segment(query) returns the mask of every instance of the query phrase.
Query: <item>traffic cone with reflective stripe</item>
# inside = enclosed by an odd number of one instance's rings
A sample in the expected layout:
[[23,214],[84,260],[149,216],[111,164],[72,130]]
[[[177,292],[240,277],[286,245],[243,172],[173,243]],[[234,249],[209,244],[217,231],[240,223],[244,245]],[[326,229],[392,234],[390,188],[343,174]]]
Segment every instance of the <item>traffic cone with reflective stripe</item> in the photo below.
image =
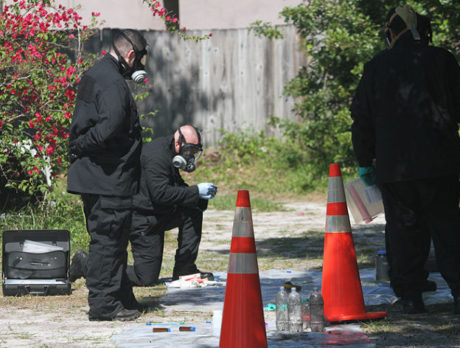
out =
[[267,348],[267,343],[259,274],[253,228],[252,216],[250,205],[249,192],[241,189],[237,194],[236,210],[234,219],[228,271],[224,304],[219,348]]
[[329,173],[328,196],[326,220],[322,277],[322,294],[324,301],[324,313],[328,321],[335,322],[358,320],[378,319],[386,316],[386,312],[367,313],[365,309],[355,250],[353,241],[340,168],[338,164],[331,164]]

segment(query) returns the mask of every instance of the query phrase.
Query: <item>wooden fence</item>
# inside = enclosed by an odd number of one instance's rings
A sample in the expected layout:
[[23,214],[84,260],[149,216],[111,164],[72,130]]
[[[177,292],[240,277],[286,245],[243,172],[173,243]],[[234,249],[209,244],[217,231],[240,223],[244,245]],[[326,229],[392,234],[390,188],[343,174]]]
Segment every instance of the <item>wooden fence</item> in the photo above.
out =
[[[284,38],[276,40],[258,37],[247,29],[215,30],[209,40],[200,41],[182,40],[168,32],[156,31],[143,32],[149,46],[149,56],[148,69],[150,81],[147,86],[150,96],[138,103],[141,114],[159,110],[154,118],[147,118],[144,122],[154,128],[155,135],[170,134],[178,126],[185,123],[191,123],[202,129],[205,145],[215,145],[221,136],[221,130],[236,132],[242,130],[263,130],[270,135],[279,135],[266,124],[271,116],[295,119],[293,111],[294,99],[282,95],[285,84],[296,76],[300,66],[305,65],[307,60],[299,48],[299,38],[293,26],[284,26]],[[93,48],[108,46],[103,42],[110,42],[110,37],[105,30],[101,37],[101,45],[93,45]],[[210,32],[193,31],[193,35],[205,34]]]

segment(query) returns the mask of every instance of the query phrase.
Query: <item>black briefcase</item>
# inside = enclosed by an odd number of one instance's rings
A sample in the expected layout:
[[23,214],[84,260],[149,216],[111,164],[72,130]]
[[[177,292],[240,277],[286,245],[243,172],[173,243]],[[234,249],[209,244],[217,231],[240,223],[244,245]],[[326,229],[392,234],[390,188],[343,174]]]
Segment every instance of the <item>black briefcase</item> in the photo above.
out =
[[66,230],[9,230],[3,231],[2,246],[2,264],[3,296],[36,295],[46,295],[71,294],[71,284],[69,280],[70,252],[70,233]]

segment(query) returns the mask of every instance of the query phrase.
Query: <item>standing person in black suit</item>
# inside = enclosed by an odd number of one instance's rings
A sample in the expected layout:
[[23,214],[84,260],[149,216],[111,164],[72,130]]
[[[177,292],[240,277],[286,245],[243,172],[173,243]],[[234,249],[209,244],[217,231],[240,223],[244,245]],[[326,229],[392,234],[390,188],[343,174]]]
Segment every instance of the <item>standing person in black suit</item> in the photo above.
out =
[[[449,286],[454,299],[454,312],[460,315],[460,212],[459,207],[460,139],[458,135],[460,119],[460,69],[454,56],[445,49],[429,45],[429,34],[424,40],[417,31],[417,15],[410,6],[405,5],[389,10],[386,22],[386,32],[389,49],[381,52],[365,64],[363,74],[351,107],[353,148],[360,167],[359,173],[364,182],[369,184],[377,182],[382,193],[386,221],[385,234],[386,248],[389,252],[390,282],[395,293],[402,298],[403,311],[410,314],[425,312],[422,293],[426,284],[427,273],[424,267],[428,255],[430,236],[433,240],[438,268]],[[430,33],[429,27],[425,26],[426,33]]]
[[80,194],[83,202],[87,230],[91,238],[86,271],[87,279],[89,311],[89,320],[135,320],[140,314],[132,289],[126,278],[127,246],[132,214],[132,197],[138,190],[140,167],[139,161],[142,141],[140,123],[134,99],[125,80],[130,78],[139,83],[145,79],[146,41],[137,30],[118,30],[114,33],[112,46],[108,54],[100,60],[84,74],[79,84],[75,109],[70,129],[69,155],[71,163],[68,174],[67,189],[70,193]]

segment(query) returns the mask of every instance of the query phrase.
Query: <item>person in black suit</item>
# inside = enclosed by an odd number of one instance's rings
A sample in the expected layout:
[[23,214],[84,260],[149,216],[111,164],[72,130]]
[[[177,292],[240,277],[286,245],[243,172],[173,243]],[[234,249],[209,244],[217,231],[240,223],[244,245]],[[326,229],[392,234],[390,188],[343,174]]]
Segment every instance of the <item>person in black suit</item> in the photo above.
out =
[[[416,12],[409,6],[405,5],[390,10],[387,16],[386,32],[389,49],[381,52],[365,64],[363,74],[351,107],[353,148],[360,167],[358,172],[366,184],[377,183],[382,193],[386,221],[385,240],[390,270],[390,283],[396,295],[401,297],[404,312],[411,314],[425,312],[422,294],[426,285],[427,272],[424,267],[428,256],[430,237],[433,241],[438,268],[449,286],[454,299],[454,312],[460,315],[460,212],[459,207],[460,139],[458,135],[460,119],[460,69],[454,56],[445,49],[429,45],[431,34],[429,23],[422,18],[418,24]],[[422,35],[416,30],[418,25]]]
[[146,41],[138,31],[132,30],[117,31],[113,34],[113,42],[110,52],[97,62],[83,76],[78,86],[77,99],[70,130],[69,152],[70,164],[67,182],[67,191],[81,196],[83,202],[87,230],[90,236],[89,254],[87,260],[86,282],[89,292],[88,299],[90,320],[132,320],[139,317],[138,304],[126,277],[127,247],[132,215],[132,197],[138,190],[140,170],[140,157],[142,140],[140,123],[135,102],[125,79],[132,79],[138,82],[145,80]]

